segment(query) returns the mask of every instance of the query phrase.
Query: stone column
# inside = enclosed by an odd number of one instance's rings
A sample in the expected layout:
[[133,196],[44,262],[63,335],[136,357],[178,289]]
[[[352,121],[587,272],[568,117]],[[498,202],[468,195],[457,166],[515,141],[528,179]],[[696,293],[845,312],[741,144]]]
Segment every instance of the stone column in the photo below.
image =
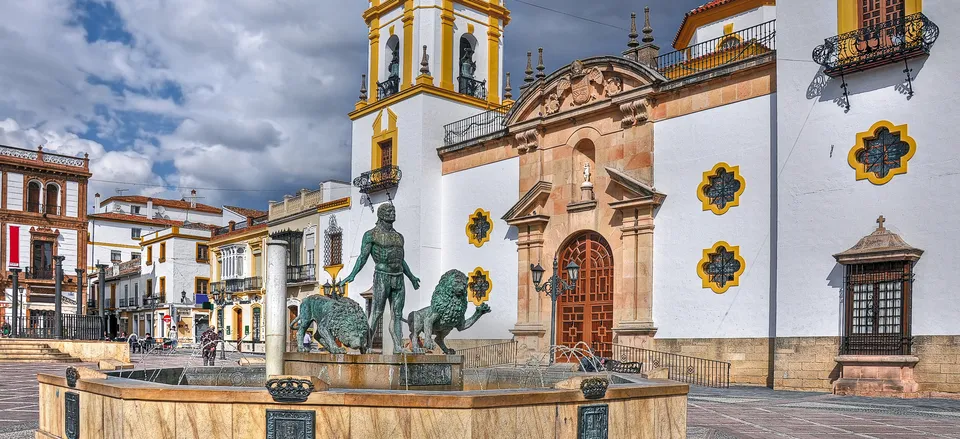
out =
[[265,288],[266,328],[266,376],[283,375],[283,371],[286,334],[284,325],[286,309],[286,251],[288,243],[280,240],[267,239]]
[[78,268],[75,270],[77,274],[77,289],[76,300],[77,304],[76,313],[78,315],[83,315],[83,288],[84,288],[83,281],[83,277],[85,273],[83,269]]
[[631,208],[620,209],[623,221],[620,229],[622,233],[621,259],[622,281],[622,292],[615,295],[615,327],[616,343],[629,346],[642,347],[656,332],[652,316],[653,266],[653,206],[645,203],[639,203]]
[[98,276],[98,289],[99,289],[97,301],[98,307],[98,315],[101,321],[100,335],[106,331],[107,326],[107,322],[105,314],[105,271],[108,265],[104,264],[98,264],[97,267],[99,271]]
[[536,352],[540,352],[546,343],[545,336],[547,328],[541,317],[540,310],[543,300],[549,301],[543,293],[537,292],[533,283],[530,266],[538,263],[542,265],[546,262],[549,270],[552,259],[544,261],[542,255],[544,241],[543,232],[547,222],[547,218],[539,218],[532,222],[523,222],[511,224],[518,228],[518,321],[511,331],[520,345],[518,355],[523,359]]
[[9,270],[11,273],[13,301],[12,300],[13,312],[13,329],[12,333],[14,337],[19,336],[20,320],[20,311],[19,311],[21,304],[19,303],[20,299],[19,294],[19,275],[22,269],[18,268],[10,268]]
[[65,258],[64,256],[54,256],[55,262],[55,322],[54,326],[55,332],[55,338],[60,339],[63,337],[62,322],[63,318],[62,311],[62,296],[63,262]]

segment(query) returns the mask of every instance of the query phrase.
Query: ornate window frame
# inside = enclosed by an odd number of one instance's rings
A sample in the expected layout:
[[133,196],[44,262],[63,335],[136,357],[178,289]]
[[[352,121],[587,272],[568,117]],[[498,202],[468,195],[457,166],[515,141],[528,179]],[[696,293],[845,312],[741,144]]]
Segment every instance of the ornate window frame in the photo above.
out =
[[[698,263],[697,268],[697,272],[702,281],[702,287],[711,289],[715,294],[723,294],[731,287],[739,286],[739,281],[742,274],[745,270],[746,265],[744,260],[740,254],[739,246],[732,246],[724,241],[718,241],[710,248],[703,250],[703,257]],[[739,263],[739,268],[734,272],[730,274],[731,278],[722,285],[722,286],[712,280],[712,275],[707,272],[706,266],[712,262],[712,257],[720,252],[720,248],[732,253],[733,259]]]
[[[913,157],[916,151],[916,142],[908,133],[908,124],[895,125],[886,120],[881,120],[873,124],[868,131],[861,132],[857,134],[856,143],[851,149],[848,154],[848,164],[856,171],[856,181],[865,179],[876,185],[882,185],[887,183],[892,180],[894,176],[907,173],[909,160]],[[909,148],[906,154],[899,158],[899,166],[889,170],[886,176],[880,177],[874,172],[867,170],[867,166],[857,159],[860,152],[865,150],[865,142],[876,138],[878,131],[885,128],[892,134],[898,134],[902,142],[906,143]]]
[[[493,283],[488,270],[485,270],[481,267],[477,267],[469,273],[468,276],[467,294],[469,299],[474,305],[479,306],[488,301],[493,288]],[[475,290],[473,286],[478,285],[481,289]],[[486,283],[478,283],[477,281]]]
[[[397,166],[398,160],[398,131],[397,124],[398,116],[390,109],[381,110],[372,125],[373,131],[371,150],[371,171],[382,168],[381,147],[382,144],[389,142],[392,154],[391,159],[393,166]],[[387,116],[387,128],[383,129],[383,117],[385,113]]]
[[[724,215],[730,208],[739,206],[741,196],[745,189],[746,185],[745,180],[741,174],[739,166],[731,166],[724,162],[719,162],[709,171],[704,172],[702,180],[697,189],[697,197],[702,203],[703,211],[710,211],[717,215]],[[733,179],[740,184],[739,188],[733,193],[733,199],[725,204],[722,208],[716,205],[711,202],[711,197],[707,196],[705,192],[708,187],[712,185],[712,180],[718,177],[718,174],[721,169],[725,172],[731,174]]]
[[[324,268],[334,281],[338,280],[338,275],[343,266],[343,230],[337,223],[336,215],[331,215],[329,221],[328,226],[324,231],[324,261],[323,259]],[[334,239],[336,236],[339,240],[339,248],[334,248]],[[340,256],[336,261],[334,257],[338,251]]]
[[[465,229],[465,233],[468,238],[468,242],[478,248],[482,247],[484,243],[490,241],[490,238],[494,229],[494,222],[489,211],[485,210],[482,208],[477,208],[469,217]],[[480,219],[481,217],[486,219],[489,226],[484,236],[480,237],[473,229],[475,222],[473,221]]]
[[[838,34],[842,34],[860,29],[861,23],[859,5],[857,1],[843,0],[837,0],[838,22]],[[922,12],[922,0],[904,0],[904,15],[907,16],[917,13]]]

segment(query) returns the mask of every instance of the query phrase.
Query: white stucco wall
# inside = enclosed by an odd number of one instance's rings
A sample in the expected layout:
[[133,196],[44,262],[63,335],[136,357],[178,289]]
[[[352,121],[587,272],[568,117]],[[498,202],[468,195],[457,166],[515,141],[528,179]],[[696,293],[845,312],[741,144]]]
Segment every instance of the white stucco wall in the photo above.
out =
[[7,200],[7,204],[6,208],[9,210],[20,211],[24,210],[24,198],[25,196],[23,184],[23,174],[7,172],[6,174]]
[[[456,268],[469,275],[477,266],[489,271],[493,286],[488,303],[493,312],[484,316],[470,329],[464,333],[452,332],[449,338],[508,339],[513,336],[509,331],[517,322],[517,288],[518,280],[516,252],[517,231],[500,218],[516,203],[516,192],[504,189],[517,186],[519,179],[519,158],[514,158],[442,176],[443,202],[441,210],[442,226],[442,264],[444,271]],[[479,208],[489,211],[494,226],[489,240],[479,248],[469,242],[465,229],[471,215]],[[466,316],[472,315],[474,306],[470,305]]]
[[[758,8],[754,9],[719,20],[700,27],[696,30],[690,44],[692,45],[724,36],[724,26],[733,23],[733,32],[738,32],[777,18],[776,10],[776,6],[763,6]],[[832,11],[836,10],[835,4]]]
[[[818,0],[809,2],[780,2],[778,25],[778,166],[781,178],[779,185],[779,240],[777,336],[810,336],[839,335],[841,302],[842,271],[830,255],[847,249],[876,228],[875,220],[882,214],[887,220],[886,227],[899,234],[908,244],[926,251],[916,267],[913,300],[913,335],[957,334],[960,317],[960,302],[956,301],[954,273],[960,264],[956,233],[960,208],[955,196],[960,184],[956,147],[959,127],[954,116],[960,109],[956,99],[960,86],[953,79],[960,64],[960,50],[950,44],[960,32],[953,24],[960,19],[960,12],[951,1],[924,1],[923,13],[940,27],[940,35],[929,56],[910,60],[916,94],[909,100],[898,88],[905,84],[902,62],[847,76],[851,107],[848,113],[834,102],[841,94],[839,78],[828,82],[821,92],[814,85],[820,67],[811,61],[811,50],[837,32],[836,1]],[[856,181],[854,170],[847,164],[847,155],[855,143],[857,133],[866,131],[879,119],[906,125],[917,146],[906,175],[896,175],[888,184],[877,186],[866,180]]]
[[[655,216],[654,249],[654,321],[658,329],[657,338],[701,338],[764,337],[768,335],[770,268],[769,260],[770,158],[774,97],[765,96],[658,122],[654,125],[655,153],[654,157],[655,187],[668,197]],[[738,286],[730,288],[721,295],[704,288],[696,270],[704,250],[712,247],[719,240],[738,247],[746,265]],[[723,216],[705,210],[696,193],[706,171],[710,171],[719,161],[738,168],[746,183],[738,207],[731,207]]]
[[101,220],[91,218],[88,223],[89,236],[91,242],[88,246],[88,255],[87,262],[90,270],[99,263],[111,264],[111,251],[121,251],[121,262],[131,261],[133,253],[139,253],[145,258],[145,250],[140,248],[140,239],[131,238],[132,229],[137,228],[141,229],[141,237],[166,228],[166,227]]
[[79,183],[74,181],[67,181],[66,186],[66,202],[65,215],[71,217],[77,217],[79,210]]

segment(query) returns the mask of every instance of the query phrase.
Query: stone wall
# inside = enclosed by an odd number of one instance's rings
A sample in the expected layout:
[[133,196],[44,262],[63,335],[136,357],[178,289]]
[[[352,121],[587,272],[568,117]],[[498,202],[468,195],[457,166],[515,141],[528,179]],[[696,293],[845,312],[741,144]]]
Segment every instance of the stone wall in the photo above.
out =
[[770,362],[771,340],[767,338],[720,338],[716,339],[655,339],[653,349],[659,351],[715,360],[731,362],[730,378],[731,384],[752,385],[761,385],[770,386]]
[[919,392],[933,395],[942,392],[960,393],[960,336],[915,336],[913,344],[913,354],[920,359],[914,370],[914,377],[919,386]]
[[775,389],[811,391],[832,391],[834,381],[840,377],[841,366],[834,360],[839,352],[839,337],[777,337],[775,345],[775,368],[773,384]]
[[89,341],[67,340],[45,340],[42,342],[47,344],[52,348],[58,349],[62,352],[89,362],[112,359],[124,362],[130,362],[130,354],[129,345],[124,342]]

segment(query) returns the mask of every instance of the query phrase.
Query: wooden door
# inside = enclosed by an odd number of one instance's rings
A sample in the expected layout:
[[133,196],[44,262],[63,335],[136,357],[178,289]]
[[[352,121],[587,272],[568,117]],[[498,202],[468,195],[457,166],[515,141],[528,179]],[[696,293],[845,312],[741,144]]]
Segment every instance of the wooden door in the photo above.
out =
[[582,341],[592,348],[596,354],[606,357],[611,357],[613,317],[613,287],[614,263],[609,243],[597,232],[584,232],[570,239],[560,253],[559,257],[560,277],[568,282],[565,267],[572,261],[580,265],[580,274],[574,290],[565,292],[558,300],[557,341],[558,345],[573,346]]

